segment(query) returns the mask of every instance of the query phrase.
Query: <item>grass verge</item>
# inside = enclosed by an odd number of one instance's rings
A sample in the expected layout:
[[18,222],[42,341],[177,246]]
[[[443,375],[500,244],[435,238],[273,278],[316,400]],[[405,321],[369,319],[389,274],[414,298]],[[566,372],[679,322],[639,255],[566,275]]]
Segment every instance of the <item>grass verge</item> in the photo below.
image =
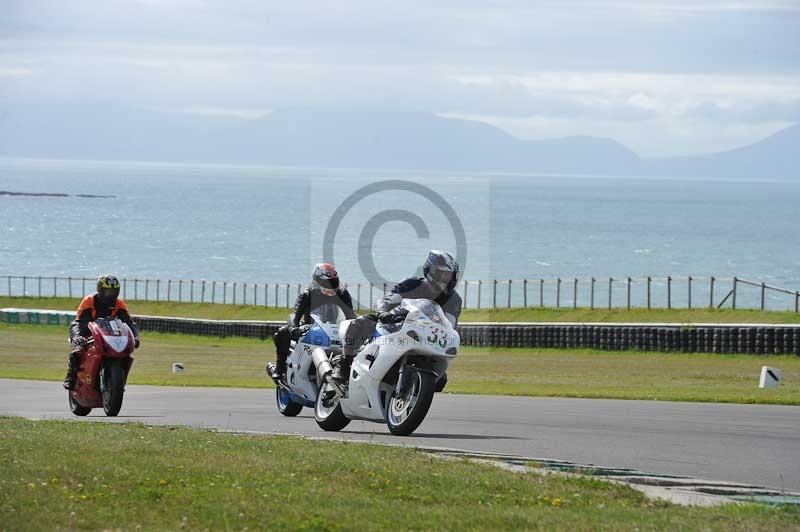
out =
[[[640,309],[595,309],[514,308],[510,309],[464,309],[461,321],[536,322],[615,322],[720,323],[777,323],[800,324],[800,313],[785,311],[763,311],[744,309]],[[130,301],[131,312],[144,315],[189,317],[196,318],[234,320],[286,320],[289,310],[254,306],[191,303]],[[56,310],[76,310],[79,299],[59,298],[4,297],[0,297],[0,307],[41,308]]]
[[[589,350],[517,349],[465,348],[450,368],[447,392],[504,395],[669,400],[715,402],[800,404],[800,356],[773,356],[615,352]],[[270,387],[272,382],[264,374],[264,364],[275,357],[272,341],[241,338],[218,338],[168,334],[149,333],[144,335],[142,348],[137,351],[129,382],[133,384],[254,387]],[[64,327],[39,325],[13,325],[0,323],[0,377],[54,380],[63,380],[66,365],[66,331]],[[760,368],[766,364],[778,367],[783,371],[782,385],[776,389],[759,389],[757,385]],[[186,372],[179,374],[171,373],[172,362],[185,362]]]
[[26,420],[0,417],[0,507],[4,518],[3,527],[12,530],[73,529],[192,529],[359,530],[509,530],[532,529],[557,530],[786,530],[799,528],[800,508],[757,505],[732,505],[710,508],[686,508],[649,500],[633,489],[596,480],[514,473],[463,461],[443,461],[412,449],[278,437],[224,434],[184,428],[157,428],[126,424]]

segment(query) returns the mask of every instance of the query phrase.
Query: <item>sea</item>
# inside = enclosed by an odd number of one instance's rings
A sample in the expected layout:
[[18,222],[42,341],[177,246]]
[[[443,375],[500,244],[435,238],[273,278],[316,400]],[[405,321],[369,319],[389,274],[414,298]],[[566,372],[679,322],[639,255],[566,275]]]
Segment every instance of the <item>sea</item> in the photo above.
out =
[[[627,304],[629,276],[633,306],[644,306],[648,276],[653,306],[688,305],[688,276],[692,276],[694,306],[718,304],[730,289],[733,277],[800,291],[800,181],[776,178],[747,180],[689,179],[433,172],[19,159],[0,159],[0,191],[57,194],[68,196],[0,195],[0,295],[20,292],[19,281],[4,282],[6,276],[91,278],[108,271],[125,278],[293,285],[308,282],[314,263],[331,260],[349,285],[373,284],[378,292],[384,284],[417,274],[429,249],[444,249],[458,255],[466,281],[468,306],[477,306],[477,280],[481,280],[482,306],[556,304],[589,306],[594,283],[594,305],[607,306],[609,285],[614,306]],[[794,297],[767,289],[766,306],[777,309],[794,309]],[[741,284],[738,299],[740,305],[759,306],[761,288]],[[710,277],[715,276],[715,294],[710,293]],[[38,286],[28,282],[26,291],[31,294]],[[364,286],[361,299],[371,297]]]

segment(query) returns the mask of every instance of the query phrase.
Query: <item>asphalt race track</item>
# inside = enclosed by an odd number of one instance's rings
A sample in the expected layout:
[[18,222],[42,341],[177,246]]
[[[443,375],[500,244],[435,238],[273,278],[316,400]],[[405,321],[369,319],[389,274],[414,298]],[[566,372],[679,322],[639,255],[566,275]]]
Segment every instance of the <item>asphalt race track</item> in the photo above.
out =
[[[341,433],[325,433],[316,426],[311,409],[304,409],[297,418],[286,418],[277,413],[274,390],[128,386],[119,418],[106,418],[101,409],[94,410],[87,419],[138,422],[157,425],[177,425],[270,433],[290,433],[415,446],[452,448],[472,451],[506,453],[533,458],[554,459],[601,466],[638,469],[646,472],[752,484],[779,489],[800,490],[800,406],[745,405],[609,400],[506,397],[438,394],[424,423],[409,437],[391,437],[385,425],[354,421]],[[68,411],[66,393],[58,382],[0,379],[0,390],[3,399],[0,414],[39,418],[78,419]]]

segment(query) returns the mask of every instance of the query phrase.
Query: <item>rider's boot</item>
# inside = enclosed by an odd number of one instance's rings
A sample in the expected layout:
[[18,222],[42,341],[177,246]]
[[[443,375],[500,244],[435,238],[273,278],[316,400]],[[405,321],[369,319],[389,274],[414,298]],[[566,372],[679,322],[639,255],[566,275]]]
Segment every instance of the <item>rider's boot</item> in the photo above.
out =
[[349,374],[353,360],[353,356],[347,354],[343,354],[338,356],[336,361],[334,361],[334,366],[331,374],[331,378],[337,381],[342,386],[347,386],[349,379]]
[[78,370],[82,353],[79,351],[75,351],[69,354],[68,370],[63,385],[64,389],[70,390],[74,388],[76,383]]
[[282,379],[286,372],[286,363],[285,359],[279,356],[272,370],[271,377],[275,380]]

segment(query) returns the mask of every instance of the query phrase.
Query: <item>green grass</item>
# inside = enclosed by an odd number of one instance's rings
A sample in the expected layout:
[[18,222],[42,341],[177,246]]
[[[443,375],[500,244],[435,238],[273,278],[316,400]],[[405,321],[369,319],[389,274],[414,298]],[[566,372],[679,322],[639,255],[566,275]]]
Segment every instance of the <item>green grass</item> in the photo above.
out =
[[[669,400],[720,402],[800,404],[800,356],[773,356],[615,352],[592,350],[516,349],[465,348],[450,368],[447,391],[452,393]],[[136,353],[129,383],[137,384],[209,386],[266,387],[272,386],[264,371],[265,362],[274,358],[274,344],[270,341],[241,338],[221,338],[152,333],[145,333],[141,350]],[[13,325],[0,323],[0,377],[57,380],[63,379],[66,365],[66,331],[64,327],[40,325]],[[783,374],[782,385],[776,389],[757,389],[760,367],[767,364],[781,368]],[[172,362],[184,362],[187,369],[183,374],[171,374]]]
[[295,530],[629,530],[798,530],[800,508],[759,505],[729,505],[711,508],[687,508],[650,500],[630,488],[591,479],[509,472],[464,461],[444,461],[411,449],[275,436],[236,435],[181,428],[157,428],[128,424],[26,420],[0,417],[0,510],[6,530],[99,529],[235,530],[254,529]]
[[[510,309],[464,309],[461,321],[475,321],[592,322],[626,322],[727,323],[790,323],[800,324],[800,313],[785,311],[772,311],[717,309],[648,309],[635,308],[630,310],[620,309],[611,310],[580,308],[576,309],[530,308]],[[289,310],[251,306],[190,303],[129,301],[129,306],[134,314],[162,316],[176,316],[211,319],[242,320],[286,320]],[[60,298],[0,297],[0,307],[39,308],[58,310],[76,310],[79,299]]]

